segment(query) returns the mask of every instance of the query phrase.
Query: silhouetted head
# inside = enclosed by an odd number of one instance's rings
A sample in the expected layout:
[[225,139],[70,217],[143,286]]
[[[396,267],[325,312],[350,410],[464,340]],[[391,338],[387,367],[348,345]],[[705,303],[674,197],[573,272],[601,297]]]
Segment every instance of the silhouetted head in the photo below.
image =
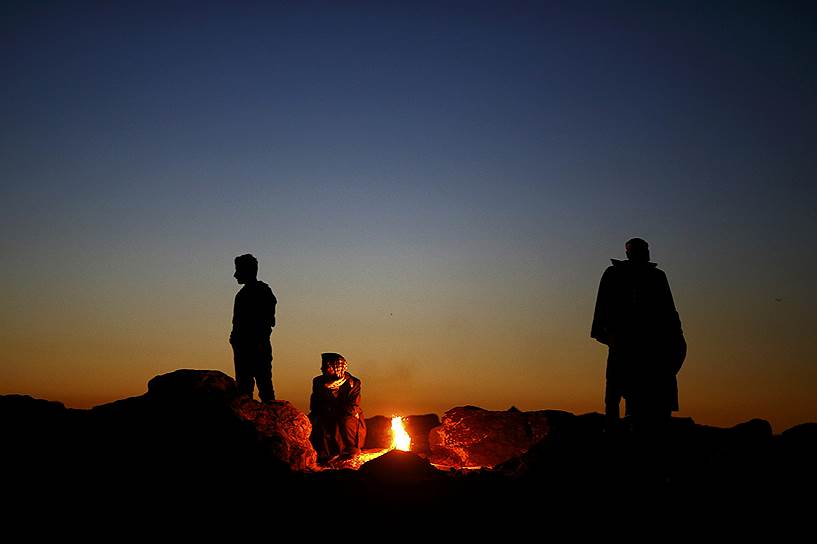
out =
[[348,370],[348,364],[345,358],[339,353],[321,353],[322,362],[321,369],[324,376],[335,379],[343,377]]
[[625,245],[625,250],[628,261],[639,262],[649,262],[650,258],[648,242],[640,238],[634,238],[627,241]]
[[258,261],[252,254],[245,254],[235,258],[235,271],[234,276],[239,284],[245,284],[256,280],[258,268]]

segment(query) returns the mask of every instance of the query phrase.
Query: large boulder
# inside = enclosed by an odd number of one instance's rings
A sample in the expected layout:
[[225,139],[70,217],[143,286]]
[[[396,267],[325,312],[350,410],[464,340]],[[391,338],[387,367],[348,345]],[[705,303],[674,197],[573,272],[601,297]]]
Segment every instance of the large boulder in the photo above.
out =
[[738,424],[728,429],[731,440],[747,445],[751,445],[768,443],[772,438],[773,434],[771,424],[765,420],[756,418],[751,420]]
[[256,462],[282,465],[292,470],[303,470],[315,466],[316,454],[309,440],[311,425],[308,417],[287,401],[275,401],[269,404],[263,404],[239,394],[234,380],[223,372],[183,369],[153,378],[148,385],[148,392],[144,397],[152,404],[158,406],[165,417],[181,417],[184,424],[218,436],[219,448],[225,450],[226,455],[240,463]]
[[136,484],[168,477],[197,480],[203,472],[220,465],[235,473],[240,472],[280,474],[315,467],[316,455],[309,440],[311,426],[307,417],[288,402],[280,401],[267,405],[239,396],[234,380],[222,372],[184,369],[158,376],[149,381],[147,394],[101,405],[88,410],[67,410],[61,404],[18,396],[0,398],[0,417],[11,446],[5,454],[49,469],[63,465],[74,465],[72,472],[102,475],[112,472],[124,475]]
[[779,445],[778,458],[776,462],[776,467],[791,487],[799,487],[807,492],[811,492],[817,483],[817,445],[817,422],[811,422],[798,425],[783,432],[779,438]]
[[72,429],[75,425],[79,411],[65,408],[62,403],[40,399],[22,395],[2,395],[0,399],[0,426],[3,446],[0,450],[0,455],[8,467],[15,467],[25,464],[37,465],[42,473],[53,470],[61,470],[63,466],[70,464],[67,455],[75,446],[78,438]]
[[457,467],[481,467],[494,466],[524,453],[533,445],[547,437],[554,422],[574,415],[564,412],[552,410],[529,412],[522,412],[514,408],[507,411],[490,411],[472,406],[455,407],[446,412],[442,418],[441,425],[434,428],[429,432],[430,460],[436,464]]
[[781,434],[782,441],[786,447],[789,447],[794,450],[806,451],[810,455],[817,455],[817,421],[800,424],[788,429]]
[[307,416],[301,412],[288,401],[274,401],[269,404],[263,404],[250,399],[242,399],[236,405],[237,414],[243,420],[251,423],[255,430],[258,444],[273,457],[284,462],[293,470],[302,470],[314,467],[317,459],[316,453],[310,442],[311,424]]
[[156,376],[148,382],[148,391],[147,396],[156,401],[169,402],[176,404],[185,401],[214,403],[228,405],[238,399],[238,391],[235,381],[221,371],[184,369],[180,369],[166,374]]

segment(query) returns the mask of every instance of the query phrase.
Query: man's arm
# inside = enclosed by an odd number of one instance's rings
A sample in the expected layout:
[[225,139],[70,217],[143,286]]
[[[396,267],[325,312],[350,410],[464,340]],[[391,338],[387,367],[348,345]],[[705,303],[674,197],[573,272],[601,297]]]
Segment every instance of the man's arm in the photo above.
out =
[[675,306],[674,301],[666,274],[661,270],[661,306],[668,331],[675,332],[681,331],[681,323],[680,318]]
[[230,344],[234,344],[235,336],[235,331],[237,319],[238,305],[238,296],[236,295],[234,299],[233,310],[232,322],[232,326],[229,340]]
[[257,300],[257,310],[258,319],[267,327],[274,328],[276,324],[276,313],[277,299],[269,286],[264,284],[263,294],[259,293],[259,296]]
[[603,274],[600,282],[595,307],[593,320],[591,328],[591,337],[606,345],[610,345],[609,322],[609,315],[612,284],[612,267],[608,267]]
[[310,412],[309,414],[310,418],[315,416],[318,412],[318,406],[319,402],[318,391],[320,385],[317,378],[313,379],[312,388],[312,392],[310,398]]
[[361,382],[357,379],[351,380],[351,389],[343,408],[345,414],[353,417],[357,417],[357,415],[360,411],[361,393]]
[[666,329],[665,332],[665,341],[670,349],[670,370],[674,375],[679,372],[685,360],[687,352],[687,345],[685,340],[679,315],[675,306],[668,280],[665,273],[661,271],[660,293],[661,299],[661,308]]
[[270,316],[270,324],[271,328],[274,328],[276,324],[276,313],[277,299],[270,289],[270,302],[269,306]]

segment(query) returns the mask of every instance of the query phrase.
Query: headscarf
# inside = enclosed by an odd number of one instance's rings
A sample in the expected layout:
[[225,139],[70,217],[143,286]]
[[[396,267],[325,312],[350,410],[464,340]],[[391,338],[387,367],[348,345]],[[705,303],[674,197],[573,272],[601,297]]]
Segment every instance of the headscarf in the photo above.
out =
[[322,360],[321,370],[324,376],[331,381],[324,382],[324,387],[333,391],[337,391],[347,380],[348,363],[344,357],[337,353],[330,352],[321,354]]

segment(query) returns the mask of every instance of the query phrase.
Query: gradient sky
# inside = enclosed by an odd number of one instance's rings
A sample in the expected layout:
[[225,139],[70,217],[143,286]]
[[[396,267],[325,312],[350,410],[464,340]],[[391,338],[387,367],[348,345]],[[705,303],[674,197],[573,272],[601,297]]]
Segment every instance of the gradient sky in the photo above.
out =
[[492,409],[602,411],[606,348],[588,337],[598,281],[610,258],[623,258],[623,243],[635,235],[650,241],[653,259],[668,275],[690,347],[679,378],[681,414],[704,424],[731,425],[757,416],[770,420],[776,432],[817,417],[817,253],[817,9],[812,2],[564,2],[354,2],[162,2],[3,2],[0,6],[0,244],[0,393],[23,393],[85,407],[144,392],[150,377],[180,368],[218,369],[234,375],[228,339],[234,293],[233,257],[251,251],[279,300],[273,366],[276,394],[305,410],[322,351],[340,351],[363,382],[363,408],[367,415],[437,412],[468,403]]

